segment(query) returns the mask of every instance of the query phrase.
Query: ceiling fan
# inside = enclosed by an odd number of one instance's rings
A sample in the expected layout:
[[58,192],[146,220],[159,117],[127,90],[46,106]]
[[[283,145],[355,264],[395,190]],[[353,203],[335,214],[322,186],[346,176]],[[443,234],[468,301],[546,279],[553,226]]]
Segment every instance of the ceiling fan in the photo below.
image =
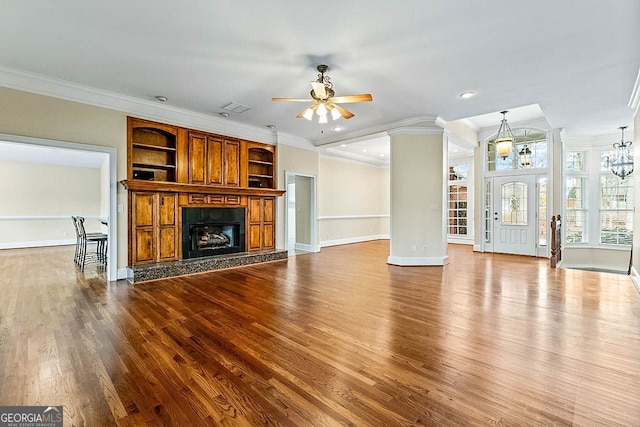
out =
[[295,117],[312,120],[314,112],[319,116],[319,123],[327,123],[327,117],[329,113],[334,121],[341,117],[347,119],[354,117],[354,114],[339,105],[341,103],[346,103],[367,102],[372,101],[372,94],[349,95],[336,97],[330,78],[324,74],[328,69],[328,65],[321,65],[316,66],[319,73],[317,80],[311,82],[312,90],[310,91],[311,99],[289,98],[272,98],[272,101],[311,102],[314,103]]

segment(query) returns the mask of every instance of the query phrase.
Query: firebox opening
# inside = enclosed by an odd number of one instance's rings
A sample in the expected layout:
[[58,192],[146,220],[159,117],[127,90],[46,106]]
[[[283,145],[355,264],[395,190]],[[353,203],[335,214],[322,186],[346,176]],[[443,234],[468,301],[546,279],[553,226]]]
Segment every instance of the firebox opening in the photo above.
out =
[[241,208],[183,208],[183,259],[214,256],[245,251],[245,210]]

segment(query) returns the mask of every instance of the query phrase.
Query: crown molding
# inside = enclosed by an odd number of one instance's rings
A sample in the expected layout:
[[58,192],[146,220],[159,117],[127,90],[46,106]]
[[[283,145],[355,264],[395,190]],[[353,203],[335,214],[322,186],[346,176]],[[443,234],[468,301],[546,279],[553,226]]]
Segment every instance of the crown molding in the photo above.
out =
[[629,107],[634,110],[634,115],[637,115],[640,104],[640,69],[639,69],[631,95],[628,103]]
[[400,128],[392,129],[387,132],[390,136],[403,135],[411,135],[434,134],[440,134],[440,135],[444,134],[444,129],[439,127],[402,127]]
[[314,151],[318,151],[317,147],[310,141],[304,138],[294,135],[278,131],[276,134],[277,145],[286,145],[298,148]]
[[375,135],[384,132],[388,132],[392,129],[414,126],[419,128],[423,124],[427,127],[435,127],[435,121],[437,117],[432,115],[423,115],[379,125],[373,126],[369,128],[335,137],[332,137],[314,142],[316,146],[321,146],[344,141],[352,141],[357,138],[361,140],[369,139]]
[[390,165],[386,157],[387,161],[376,161],[370,158],[364,156],[360,156],[353,153],[343,152],[325,151],[327,152],[320,153],[318,157],[322,158],[339,161],[356,164],[372,167],[383,168],[389,168]]
[[32,93],[114,110],[156,121],[167,122],[175,125],[202,130],[255,141],[275,144],[276,140],[275,132],[236,122],[163,104],[153,101],[141,99],[45,76],[21,70],[0,66],[0,86]]

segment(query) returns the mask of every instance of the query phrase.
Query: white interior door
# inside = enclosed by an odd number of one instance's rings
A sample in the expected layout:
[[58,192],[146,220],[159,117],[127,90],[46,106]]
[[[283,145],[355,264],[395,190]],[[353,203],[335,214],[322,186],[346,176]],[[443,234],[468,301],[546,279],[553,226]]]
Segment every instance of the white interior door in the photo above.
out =
[[536,179],[534,175],[524,175],[520,176],[495,177],[493,183],[493,198],[494,252],[536,256],[536,232],[537,228],[536,215],[537,206],[536,199]]

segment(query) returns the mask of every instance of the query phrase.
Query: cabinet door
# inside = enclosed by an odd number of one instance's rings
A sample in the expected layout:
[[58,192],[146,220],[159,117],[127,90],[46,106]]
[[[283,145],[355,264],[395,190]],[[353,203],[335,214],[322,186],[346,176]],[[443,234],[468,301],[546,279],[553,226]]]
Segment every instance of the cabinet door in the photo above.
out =
[[177,194],[173,193],[158,193],[158,218],[157,231],[158,235],[157,252],[157,261],[163,261],[177,259],[178,249],[178,237],[179,233],[177,227]]
[[274,247],[274,227],[273,223],[265,223],[262,227],[262,249],[270,249]]
[[164,261],[177,259],[177,231],[175,227],[159,227],[158,248],[158,261]]
[[224,141],[218,138],[208,137],[207,154],[207,165],[208,171],[207,184],[222,185],[223,183],[223,155]]
[[249,197],[249,222],[253,224],[254,223],[261,223],[262,214],[261,210],[262,204],[262,199],[258,197]]
[[153,228],[136,228],[134,232],[135,238],[133,250],[134,254],[134,264],[155,261],[154,232]]
[[194,184],[204,184],[205,182],[207,138],[203,135],[197,134],[189,134],[189,183]]
[[134,227],[152,227],[154,223],[154,193],[132,193],[133,207],[133,221]]
[[257,250],[261,249],[262,245],[262,229],[261,224],[249,224],[248,228],[249,230],[249,250]]
[[263,201],[263,209],[262,218],[263,222],[270,222],[272,223],[274,219],[274,198],[264,198]]
[[228,139],[225,143],[224,154],[225,154],[224,161],[224,171],[225,169],[224,182],[226,186],[240,186],[240,145],[239,141],[229,141]]
[[177,194],[173,193],[158,193],[159,205],[159,214],[158,225],[162,227],[163,226],[175,226],[177,223],[176,213],[177,201]]
[[146,193],[134,192],[131,194],[132,208],[132,220],[131,218],[132,236],[131,248],[132,254],[132,262],[135,264],[155,261],[154,231],[155,215],[154,203],[155,197],[154,193]]

